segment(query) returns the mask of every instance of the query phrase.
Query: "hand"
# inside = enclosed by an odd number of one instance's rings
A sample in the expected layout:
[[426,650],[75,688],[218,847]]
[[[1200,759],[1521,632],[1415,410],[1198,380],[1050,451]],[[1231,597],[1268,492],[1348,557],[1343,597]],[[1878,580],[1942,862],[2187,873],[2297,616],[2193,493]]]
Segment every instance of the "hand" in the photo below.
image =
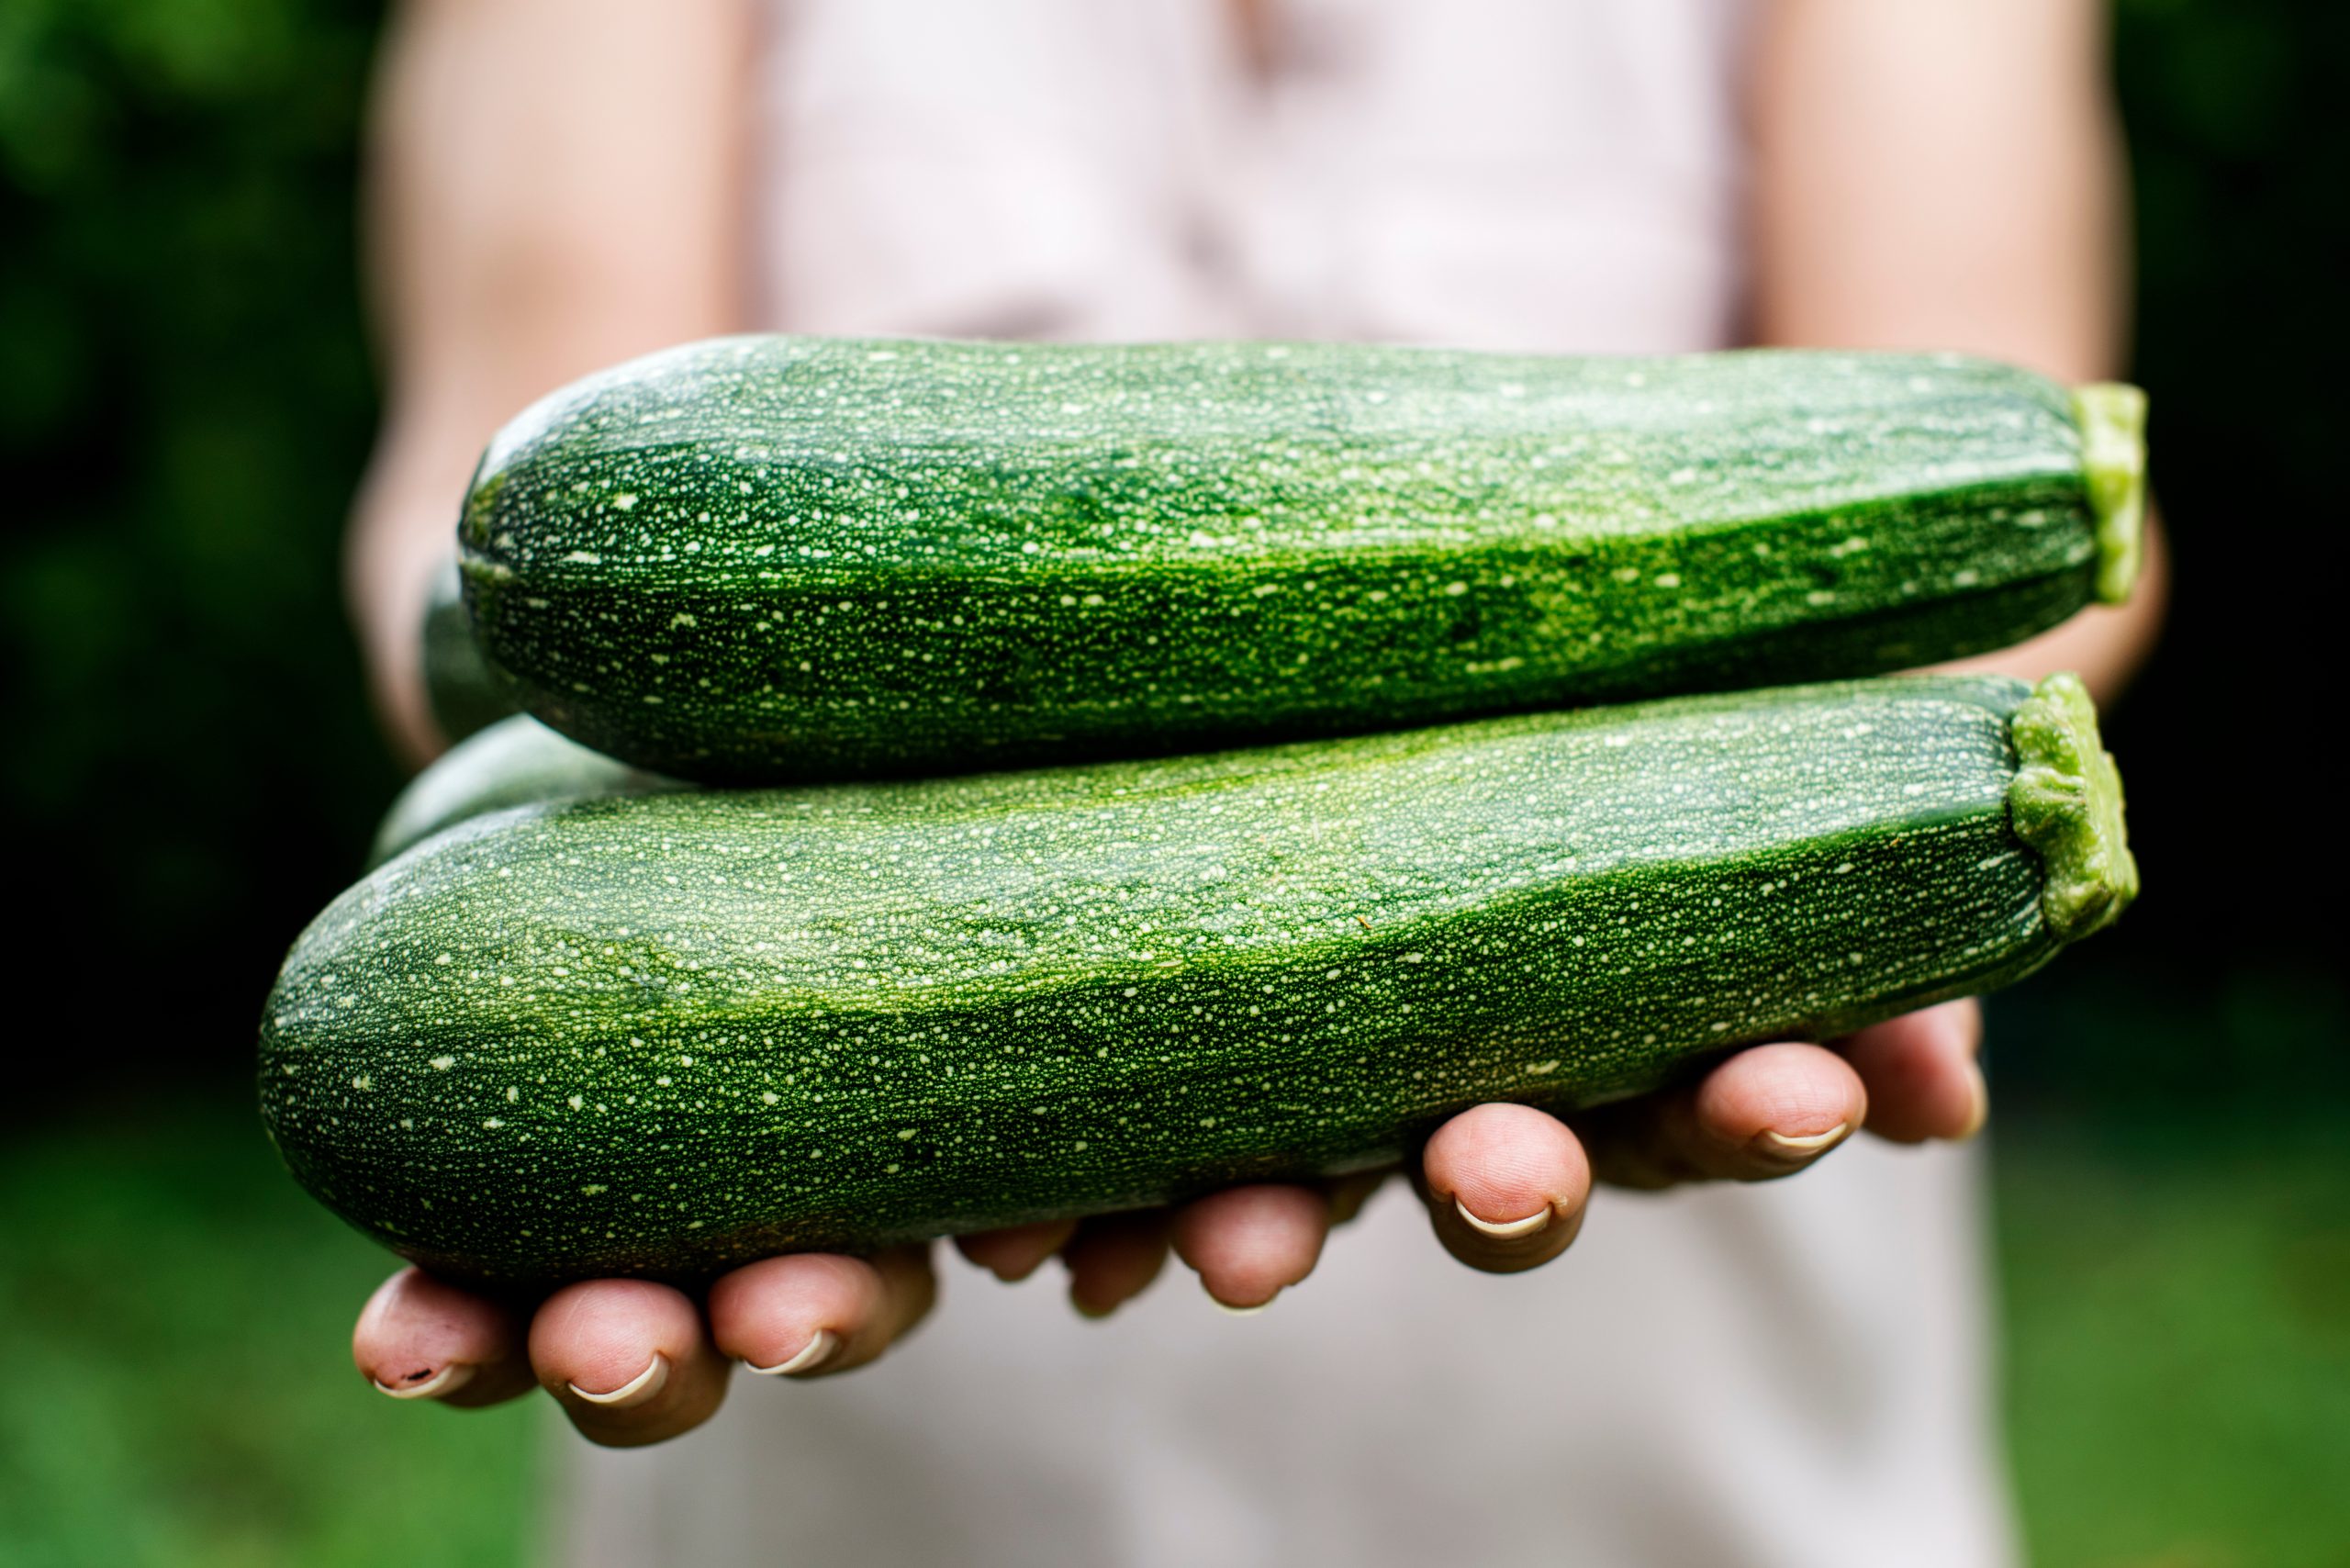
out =
[[[1577,1234],[1594,1179],[1648,1189],[1702,1180],[1766,1181],[1806,1169],[1859,1127],[1902,1143],[1971,1137],[1986,1115],[1976,1004],[1964,1001],[1909,1014],[1824,1047],[1787,1042],[1740,1050],[1687,1086],[1564,1118],[1511,1103],[1482,1105],[1451,1119],[1428,1140],[1413,1177],[1441,1244],[1465,1264],[1494,1273],[1529,1270],[1562,1253]],[[393,1276],[366,1304],[353,1338],[357,1367],[387,1394],[472,1408],[545,1387],[589,1439],[614,1447],[653,1443],[688,1430],[715,1412],[735,1360],[759,1372],[801,1379],[848,1371],[874,1360],[924,1316],[935,1294],[930,1249],[911,1246],[864,1258],[806,1254],[765,1259],[720,1278],[701,1304],[671,1286],[638,1280],[589,1281],[561,1288],[526,1316],[409,1268]],[[1176,1208],[1018,1227],[957,1238],[963,1255],[1008,1281],[1024,1278],[1058,1253],[1069,1269],[1071,1303],[1088,1316],[1104,1316],[1149,1285],[1172,1249],[1221,1305],[1252,1311],[1311,1272],[1330,1226],[1349,1217],[1380,1182],[1377,1171],[1319,1184],[1262,1184],[1229,1189]]]

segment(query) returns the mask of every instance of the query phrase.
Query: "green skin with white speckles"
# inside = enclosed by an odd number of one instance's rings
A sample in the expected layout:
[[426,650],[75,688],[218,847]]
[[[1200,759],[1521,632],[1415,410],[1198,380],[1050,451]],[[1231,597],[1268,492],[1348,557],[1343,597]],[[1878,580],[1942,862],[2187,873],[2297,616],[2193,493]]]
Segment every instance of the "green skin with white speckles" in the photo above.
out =
[[[2008,983],[2086,929],[2077,892],[2122,861],[2117,786],[2091,772],[2069,793],[2057,775],[2097,750],[2089,715],[2006,679],[1919,677],[1540,715],[1221,755],[895,784],[674,794],[517,809],[443,833],[380,868],[321,914],[287,958],[262,1027],[260,1077],[266,1124],[297,1176],[333,1210],[405,1256],[457,1277],[517,1282],[631,1273],[689,1280],[778,1250],[841,1249],[1162,1202],[1241,1180],[1305,1177],[1394,1159],[1449,1114],[1496,1098],[1566,1108],[1651,1089],[1719,1047],[1778,1037],[1826,1037],[1935,1000]],[[2020,775],[2038,767],[2029,819],[2045,860],[2010,821]],[[2070,893],[2052,900],[2049,865],[2063,863]]]
[[433,579],[420,629],[420,652],[423,684],[431,717],[446,741],[459,743],[516,711],[519,705],[512,691],[481,653],[464,604],[461,575],[453,556]]
[[533,713],[588,745],[662,773],[734,784],[945,772],[1188,750],[1417,724],[1505,711],[1871,674],[2010,644],[2130,586],[2143,482],[2142,403],[1961,357],[1756,352],[1653,360],[1528,357],[1352,345],[1229,343],[1086,346],[752,337],[690,344],[558,392],[502,431],[483,459],[458,531],[476,634]]
[[682,782],[642,771],[573,742],[525,714],[513,714],[491,723],[459,743],[403,789],[385,815],[370,851],[370,869],[442,830],[486,812],[522,804],[645,793],[685,788]]

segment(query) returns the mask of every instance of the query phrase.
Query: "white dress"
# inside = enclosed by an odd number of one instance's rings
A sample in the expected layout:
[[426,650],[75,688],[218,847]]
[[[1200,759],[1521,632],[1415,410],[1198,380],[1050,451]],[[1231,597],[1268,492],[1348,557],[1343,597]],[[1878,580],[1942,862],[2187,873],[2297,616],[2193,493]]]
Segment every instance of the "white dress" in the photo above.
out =
[[[1571,1254],[1528,1276],[1480,1277],[1443,1257],[1400,1183],[1332,1239],[1316,1274],[1256,1318],[1220,1315],[1175,1263],[1150,1294],[1099,1325],[1068,1311],[1057,1264],[1011,1288],[941,1252],[943,1298],[932,1321],[875,1368],[807,1386],[738,1376],[724,1411],[700,1432],[653,1450],[610,1452],[562,1438],[554,1546],[574,1568],[660,1564],[1670,1564],[1985,1568],[2014,1557],[1992,1415],[1978,1161],[1964,1150],[1902,1151],[1862,1138],[1794,1181],[1648,1196],[1602,1190]],[[758,268],[769,325],[806,331],[1113,339],[1233,336],[1359,338],[1536,351],[1669,353],[1736,342],[1741,305],[1740,0],[1275,0],[1270,61],[1243,59],[1228,0],[778,0],[760,70]]]

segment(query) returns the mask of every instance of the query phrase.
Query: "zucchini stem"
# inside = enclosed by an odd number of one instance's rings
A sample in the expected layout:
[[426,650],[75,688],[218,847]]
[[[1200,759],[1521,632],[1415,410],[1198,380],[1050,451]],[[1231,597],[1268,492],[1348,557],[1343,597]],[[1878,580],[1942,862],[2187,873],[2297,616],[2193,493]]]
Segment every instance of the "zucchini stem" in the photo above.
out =
[[2060,943],[2078,940],[2110,924],[2135,897],[2140,888],[2139,869],[2127,844],[2122,785],[2114,759],[2102,748],[2094,705],[2077,675],[2061,671],[2043,679],[2013,714],[2009,728],[2020,765],[2009,794],[2010,822],[2017,834],[2040,856],[2046,870],[2042,902],[2046,927]]
[[2133,386],[2103,382],[2076,388],[2073,400],[2082,434],[2084,465],[2096,525],[2098,557],[2096,592],[2100,602],[2116,605],[2127,600],[2139,573],[2146,496],[2145,453],[2146,394]]

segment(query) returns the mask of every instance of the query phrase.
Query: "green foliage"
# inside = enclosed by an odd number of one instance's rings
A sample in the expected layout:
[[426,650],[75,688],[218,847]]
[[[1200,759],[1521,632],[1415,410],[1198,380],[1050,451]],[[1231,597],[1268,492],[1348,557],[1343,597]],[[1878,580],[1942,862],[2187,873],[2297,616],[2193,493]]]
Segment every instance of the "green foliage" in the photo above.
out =
[[2120,0],[2116,65],[2134,177],[2138,274],[2135,375],[2151,393],[2151,480],[2173,544],[2172,601],[2163,643],[2137,687],[2104,718],[2128,788],[2131,838],[2148,891],[2110,936],[2004,1002],[1993,1036],[2003,1103],[2087,1110],[2325,1102],[2350,1106],[2350,998],[2318,896],[2350,876],[2342,834],[2297,818],[2286,792],[2331,778],[2335,731],[2321,687],[2337,666],[2343,543],[2338,490],[2350,319],[2336,304],[2342,257],[2350,254],[2350,208],[2337,190],[2350,154],[2350,121],[2338,111],[2337,62],[2350,52],[2350,9],[2315,0]]
[[2174,600],[2163,646],[2133,697],[2109,716],[2108,734],[2131,790],[2132,831],[2151,892],[2124,930],[2139,983],[2219,1008],[2234,966],[2295,964],[2331,973],[2333,940],[2321,924],[2287,918],[2346,874],[2341,834],[2291,833],[2289,816],[2258,810],[2266,784],[2328,776],[2334,734],[2315,689],[2339,666],[2337,597],[2343,556],[2339,490],[2350,316],[2338,307],[2342,258],[2350,255],[2350,206],[2340,198],[2341,170],[2350,165],[2350,120],[2340,112],[2339,62],[2350,50],[2350,9],[2321,0],[2121,0],[2118,13],[2118,76],[2134,172],[2138,265],[2136,375],[2152,394],[2152,481],[2175,545]]
[[0,644],[9,744],[0,749],[0,806],[12,823],[40,824],[28,847],[45,928],[66,937],[44,979],[122,988],[131,970],[153,1015],[130,1032],[163,1055],[228,1068],[244,1055],[252,1011],[279,946],[349,870],[391,776],[364,710],[337,592],[338,534],[373,412],[354,286],[352,202],[356,118],[373,28],[372,8],[308,0],[14,0],[0,8],[0,460],[10,495],[0,555]]
[[369,1392],[343,1353],[355,1307],[392,1267],[386,1256],[327,1217],[289,1182],[241,1103],[173,1096],[85,1116],[71,1130],[19,1138],[0,1152],[0,1233],[9,1237],[8,1268],[0,1271],[0,1338],[12,1371],[0,1384],[0,1559],[13,1568],[482,1568],[524,1561],[537,1490],[538,1402],[467,1414],[397,1404]]
[[2032,1562],[2050,1568],[2338,1568],[2350,1522],[2350,1165],[2342,1160],[2343,1122],[2281,1115],[2272,1106],[2255,1114],[2041,1124],[2003,1131],[1998,1149],[2000,1256],[2005,1291],[2009,1439]]
[[[0,1145],[0,1233],[9,1237],[9,1267],[0,1273],[0,1343],[9,1346],[10,1376],[0,1383],[0,1547],[10,1568],[407,1568],[522,1562],[538,1508],[539,1401],[466,1414],[392,1404],[362,1386],[341,1352],[352,1309],[389,1261],[300,1196],[237,1103],[182,1098],[85,1114],[73,1127]],[[2350,1466],[2350,1177],[2339,1156],[2345,1124],[2285,1117],[2269,1107],[2191,1120],[2129,1117],[2002,1126],[1998,1151],[1999,1237],[2008,1332],[2008,1410],[2031,1559],[2048,1568],[2324,1568],[2350,1536],[2350,1508],[2333,1481]]]

